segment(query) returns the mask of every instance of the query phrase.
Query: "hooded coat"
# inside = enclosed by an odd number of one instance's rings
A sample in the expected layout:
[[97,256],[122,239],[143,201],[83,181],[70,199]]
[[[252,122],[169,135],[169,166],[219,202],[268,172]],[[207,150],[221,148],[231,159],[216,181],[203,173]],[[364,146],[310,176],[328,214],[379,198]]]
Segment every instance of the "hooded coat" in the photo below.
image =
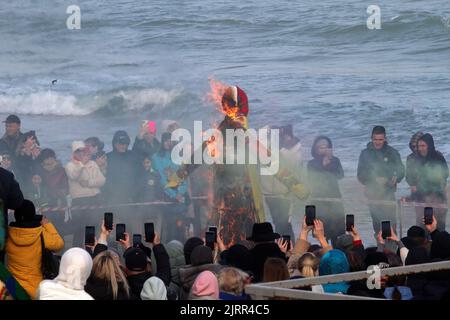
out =
[[42,254],[41,233],[43,237],[46,249],[53,251],[60,251],[64,246],[64,242],[54,226],[50,222],[41,226],[39,222],[35,223],[21,224],[11,223],[8,230],[9,234],[6,247],[6,251],[8,258],[8,263],[7,267],[16,279],[27,292],[31,298],[35,298],[36,294],[36,290],[43,279],[41,268]]
[[312,198],[336,198],[338,201],[336,202],[317,201],[312,204],[316,205],[318,216],[324,223],[326,227],[325,231],[327,239],[332,239],[333,244],[338,236],[344,234],[345,218],[345,213],[343,204],[339,201],[342,197],[340,190],[338,181],[344,177],[344,172],[339,158],[333,156],[329,165],[325,167],[323,164],[324,157],[317,153],[317,144],[322,140],[327,140],[329,149],[333,147],[331,140],[328,137],[320,136],[315,139],[311,149],[311,154],[313,159],[308,162],[308,186],[311,191]]
[[412,136],[410,141],[409,146],[412,152],[412,153],[408,155],[406,163],[406,174],[405,178],[408,185],[413,186],[417,186],[418,177],[417,176],[417,169],[419,161],[419,156],[415,149],[414,151],[413,145],[418,143],[418,140],[425,134],[422,132],[417,132]]
[[416,184],[417,188],[416,197],[419,201],[425,200],[426,196],[433,196],[442,201],[446,201],[446,193],[447,179],[449,175],[449,171],[446,160],[440,152],[436,150],[433,137],[429,134],[426,134],[419,139],[425,142],[428,146],[428,153],[426,157],[419,156],[417,167],[417,179]]
[[120,136],[129,136],[123,131],[117,131],[114,136],[112,142],[113,150],[107,154],[107,168],[106,181],[104,187],[104,191],[109,203],[127,203],[135,201],[137,197],[138,191],[136,187],[136,181],[140,181],[140,176],[142,172],[139,157],[133,152],[129,150],[123,153],[117,152],[115,145],[117,143]]
[[58,276],[53,280],[45,280],[40,283],[37,293],[37,298],[40,300],[93,300],[92,296],[85,292],[84,288],[91,272],[93,264],[92,259],[88,252],[80,248],[75,247],[68,250],[62,255]]
[[[319,267],[319,276],[327,275],[331,275],[345,273],[351,272],[348,261],[344,252],[335,249],[327,252],[321,259]],[[341,293],[345,294],[350,286],[347,282],[339,282],[337,283],[323,284],[324,291],[327,293]]]

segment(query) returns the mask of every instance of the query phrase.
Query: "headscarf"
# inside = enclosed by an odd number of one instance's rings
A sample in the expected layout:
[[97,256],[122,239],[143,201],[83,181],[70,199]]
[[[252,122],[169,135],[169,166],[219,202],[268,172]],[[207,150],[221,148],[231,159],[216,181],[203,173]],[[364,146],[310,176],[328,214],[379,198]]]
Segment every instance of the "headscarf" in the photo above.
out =
[[[319,275],[332,275],[336,274],[347,273],[351,270],[347,259],[345,253],[339,250],[334,249],[327,252],[322,258],[320,262],[319,269]],[[325,284],[324,283],[323,288],[326,293],[346,293],[349,287],[349,283],[343,281],[341,282]]]

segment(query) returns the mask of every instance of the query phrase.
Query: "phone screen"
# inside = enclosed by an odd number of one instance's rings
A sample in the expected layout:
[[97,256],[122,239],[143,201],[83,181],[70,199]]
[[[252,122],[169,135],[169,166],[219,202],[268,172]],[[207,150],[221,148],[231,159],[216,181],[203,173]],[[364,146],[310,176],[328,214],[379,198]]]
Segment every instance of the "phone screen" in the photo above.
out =
[[433,208],[431,207],[425,207],[424,210],[424,215],[425,225],[431,225],[433,221]]
[[309,205],[305,207],[306,224],[309,226],[313,226],[314,225],[314,221],[316,217],[316,207],[312,205]]
[[286,240],[288,244],[287,247],[288,252],[291,248],[290,244],[291,240],[291,239],[290,235],[283,235],[282,237],[285,242]]
[[95,243],[95,226],[86,226],[85,229],[85,244],[88,245],[94,245]]
[[354,227],[354,215],[350,214],[346,215],[346,231],[350,232],[351,230],[352,232],[352,227]]
[[214,238],[214,242],[218,241],[217,240],[217,227],[215,226],[210,226],[209,228],[209,232],[213,232],[215,234]]
[[151,243],[153,243],[155,235],[154,230],[154,223],[146,223],[144,224],[145,234],[145,241]]
[[104,215],[104,224],[106,229],[108,230],[112,230],[113,228],[113,213],[109,212],[105,212]]
[[126,228],[125,224],[117,224],[116,227],[116,241],[123,240],[125,240],[125,236],[124,234],[126,230]]
[[381,224],[382,234],[382,238],[385,239],[391,236],[391,226],[390,221],[382,221]]
[[209,231],[205,233],[205,236],[206,246],[210,247],[213,251],[214,250],[215,238],[215,233]]
[[140,234],[133,234],[133,247],[137,246],[137,245],[142,243],[142,235]]

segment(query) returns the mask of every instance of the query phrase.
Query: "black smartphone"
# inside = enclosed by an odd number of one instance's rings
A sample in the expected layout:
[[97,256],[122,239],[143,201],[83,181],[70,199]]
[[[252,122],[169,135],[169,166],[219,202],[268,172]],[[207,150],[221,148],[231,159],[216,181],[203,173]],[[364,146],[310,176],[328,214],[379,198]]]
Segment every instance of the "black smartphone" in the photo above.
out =
[[390,221],[382,221],[381,224],[382,238],[385,239],[391,236],[391,225]]
[[217,242],[217,227],[215,226],[210,226],[209,228],[209,232],[214,232],[215,236],[214,237],[215,240],[213,241]]
[[305,207],[305,211],[306,221],[307,226],[312,226],[314,225],[314,221],[316,218],[316,207],[313,205],[308,205]]
[[89,245],[91,246],[95,245],[95,226],[86,226],[85,229],[85,245]]
[[425,225],[431,225],[433,221],[433,208],[431,207],[425,207],[424,210],[424,219]]
[[37,222],[41,222],[43,218],[43,215],[35,215],[35,219]]
[[347,214],[346,217],[346,231],[351,232],[353,227],[354,227],[354,215],[352,214]]
[[124,224],[117,224],[116,227],[116,241],[123,240],[125,240],[125,236],[124,234],[126,231],[126,225]]
[[109,212],[105,212],[104,215],[104,225],[107,230],[112,230],[113,228],[113,213]]
[[145,234],[145,241],[149,243],[153,243],[155,235],[154,230],[154,223],[146,223],[144,224]]
[[140,234],[133,234],[133,247],[135,247],[140,244],[142,243],[142,235]]
[[291,248],[290,243],[291,243],[291,239],[290,235],[283,235],[282,238],[285,242],[286,240],[288,244],[287,247],[288,252]]
[[214,251],[215,244],[215,240],[216,240],[214,232],[209,231],[205,233],[205,238],[206,246],[210,247],[212,251],[213,249]]

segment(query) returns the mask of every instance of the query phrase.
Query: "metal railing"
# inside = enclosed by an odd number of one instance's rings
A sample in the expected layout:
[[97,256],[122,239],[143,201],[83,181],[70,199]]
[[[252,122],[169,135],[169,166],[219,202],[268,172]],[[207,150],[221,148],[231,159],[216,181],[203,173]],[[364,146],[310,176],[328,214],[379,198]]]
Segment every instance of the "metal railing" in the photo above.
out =
[[[253,284],[246,286],[245,291],[248,294],[254,299],[258,300],[272,298],[284,298],[314,300],[384,300],[382,299],[341,294],[325,293],[321,293],[296,289],[308,286],[320,285],[341,282],[346,282],[366,279],[372,276],[374,272],[364,271],[354,272],[306,278],[288,280],[275,282]],[[450,270],[450,261],[442,261],[438,262],[421,264],[398,267],[379,269],[379,276],[391,276],[408,275],[429,272],[446,270]]]

